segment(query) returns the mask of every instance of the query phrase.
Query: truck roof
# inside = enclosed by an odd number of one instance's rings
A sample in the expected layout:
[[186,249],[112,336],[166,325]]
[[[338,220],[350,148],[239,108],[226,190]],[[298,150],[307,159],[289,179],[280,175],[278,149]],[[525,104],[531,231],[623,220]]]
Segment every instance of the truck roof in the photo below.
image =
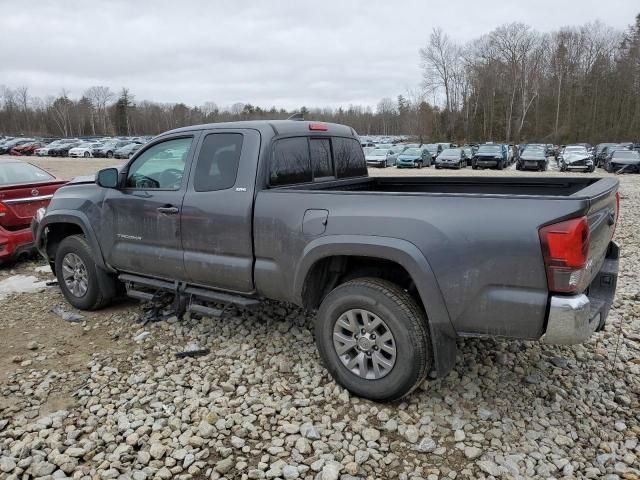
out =
[[262,131],[267,130],[271,130],[274,135],[279,135],[322,134],[346,136],[357,138],[357,134],[354,129],[348,126],[334,123],[329,123],[317,121],[295,120],[250,120],[248,121],[225,122],[194,125],[180,128],[165,132],[160,136],[176,133],[203,130],[229,128],[248,128]]

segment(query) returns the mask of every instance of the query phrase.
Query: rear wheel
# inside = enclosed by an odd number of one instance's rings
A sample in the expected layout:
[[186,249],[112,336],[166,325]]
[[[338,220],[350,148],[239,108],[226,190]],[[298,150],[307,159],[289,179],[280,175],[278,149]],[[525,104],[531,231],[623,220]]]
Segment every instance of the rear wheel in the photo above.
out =
[[113,298],[117,289],[117,281],[96,265],[89,245],[85,237],[81,235],[75,235],[64,238],[56,251],[55,262],[55,271],[58,283],[64,296],[71,305],[82,310],[95,310],[106,306]]
[[92,155],[87,151],[85,151],[83,156],[86,158],[88,158]]
[[390,282],[376,278],[358,278],[338,286],[323,300],[315,320],[315,338],[320,355],[326,367],[337,382],[358,396],[378,401],[391,401],[399,399],[413,391],[425,378],[432,365],[432,352],[426,316],[414,299],[400,287]]
[[109,151],[106,153],[106,157],[109,158],[113,158],[114,154],[113,156],[113,152]]
[[423,162],[417,162],[417,168],[419,169],[423,168]]

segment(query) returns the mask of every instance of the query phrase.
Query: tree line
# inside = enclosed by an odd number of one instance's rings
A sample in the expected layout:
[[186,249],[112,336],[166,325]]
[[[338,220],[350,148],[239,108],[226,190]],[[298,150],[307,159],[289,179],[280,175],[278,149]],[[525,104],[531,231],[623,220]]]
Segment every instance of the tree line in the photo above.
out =
[[[424,141],[540,141],[561,143],[583,141],[640,141],[640,13],[632,25],[622,32],[598,22],[541,33],[522,23],[506,24],[463,45],[440,29],[433,29],[425,46],[419,50],[424,82],[392,99],[384,98],[375,106],[352,105],[336,108],[299,107],[305,118],[348,124],[361,134],[410,135]],[[86,90],[80,98],[72,99],[64,89],[57,95],[44,98],[30,95],[28,88],[1,86],[0,91],[0,134],[43,136],[148,135],[179,127],[202,123],[257,119],[285,119],[294,112],[274,107],[268,108],[240,102],[223,108],[211,101],[198,106],[137,100],[126,87],[117,93],[104,86],[94,86]]]

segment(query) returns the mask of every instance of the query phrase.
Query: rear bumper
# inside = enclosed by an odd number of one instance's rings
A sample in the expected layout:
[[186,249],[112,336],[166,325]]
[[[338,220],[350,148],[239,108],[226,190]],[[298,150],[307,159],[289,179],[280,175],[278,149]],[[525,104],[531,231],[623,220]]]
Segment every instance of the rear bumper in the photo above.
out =
[[567,345],[585,342],[595,331],[601,330],[604,326],[615,295],[618,272],[619,247],[612,241],[609,246],[605,260],[601,269],[593,280],[586,293],[570,296],[553,295],[551,298],[546,331],[539,341],[549,344],[562,344]]
[[32,233],[30,227],[15,231],[10,231],[0,227],[0,263],[2,263],[13,260],[24,253],[31,253],[34,249]]

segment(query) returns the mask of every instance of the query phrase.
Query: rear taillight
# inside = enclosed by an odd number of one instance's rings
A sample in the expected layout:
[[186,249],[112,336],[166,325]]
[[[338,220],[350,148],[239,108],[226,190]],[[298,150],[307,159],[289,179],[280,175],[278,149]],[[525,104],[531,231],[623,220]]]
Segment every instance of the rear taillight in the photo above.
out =
[[539,231],[539,235],[547,274],[548,289],[553,292],[574,293],[580,288],[587,264],[589,252],[589,226],[585,216],[542,227]]
[[8,208],[4,203],[0,202],[0,217],[4,217],[8,212]]

